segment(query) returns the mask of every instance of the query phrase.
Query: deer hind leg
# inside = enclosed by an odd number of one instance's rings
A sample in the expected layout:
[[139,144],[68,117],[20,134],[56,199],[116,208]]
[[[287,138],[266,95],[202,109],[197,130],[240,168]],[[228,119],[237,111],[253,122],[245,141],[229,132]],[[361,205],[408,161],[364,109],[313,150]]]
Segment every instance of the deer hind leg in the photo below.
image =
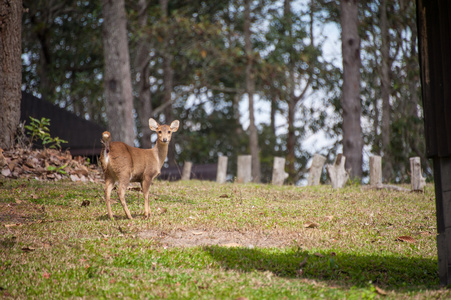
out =
[[110,179],[106,179],[105,184],[105,190],[104,188],[105,196],[105,200],[107,208],[109,218],[112,220],[114,219],[111,207],[111,202],[110,200],[111,192],[114,186],[114,181]]
[[125,201],[125,192],[127,188],[128,184],[128,183],[121,182],[119,185],[119,198],[128,219],[133,219],[132,217]]

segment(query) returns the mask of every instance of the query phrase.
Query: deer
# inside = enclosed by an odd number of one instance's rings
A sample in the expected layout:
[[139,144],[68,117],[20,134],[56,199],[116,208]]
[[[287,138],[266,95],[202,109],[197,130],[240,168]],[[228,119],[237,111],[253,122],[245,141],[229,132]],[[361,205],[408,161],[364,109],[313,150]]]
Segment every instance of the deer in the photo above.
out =
[[139,182],[144,196],[144,216],[146,219],[150,217],[149,198],[149,190],[154,180],[160,173],[168,152],[168,146],[171,139],[172,133],[177,131],[179,127],[179,121],[175,120],[169,125],[159,125],[153,118],[149,118],[149,126],[151,130],[156,132],[158,136],[154,147],[150,149],[146,149],[136,148],[119,141],[111,141],[111,136],[110,132],[106,131],[102,133],[102,151],[100,156],[100,160],[104,175],[105,183],[104,191],[106,204],[109,218],[114,221],[110,200],[111,192],[116,182],[118,183],[118,194],[122,206],[128,219],[133,219],[127,206],[125,199],[125,192],[130,182]]

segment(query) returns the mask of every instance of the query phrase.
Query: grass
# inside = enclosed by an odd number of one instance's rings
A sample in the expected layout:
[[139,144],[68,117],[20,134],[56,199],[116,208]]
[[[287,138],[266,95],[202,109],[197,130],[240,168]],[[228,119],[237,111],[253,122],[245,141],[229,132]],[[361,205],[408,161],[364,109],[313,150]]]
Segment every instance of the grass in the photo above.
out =
[[[158,182],[152,187],[151,219],[142,219],[144,207],[141,193],[135,190],[127,191],[126,200],[135,219],[127,220],[120,204],[114,204],[115,222],[107,218],[102,185],[65,182],[14,181],[2,180],[0,186],[0,296],[16,298],[112,298],[189,299],[363,299],[367,298],[408,299],[451,298],[451,292],[439,286],[436,241],[435,203],[433,185],[428,185],[423,193],[365,190],[357,185],[334,191],[330,186],[313,187],[225,184],[198,181],[180,182]],[[219,233],[233,240],[234,233],[247,237],[233,241],[236,248],[224,243],[205,245],[201,244]],[[198,241],[196,247],[174,247],[170,238],[177,237],[182,241]],[[414,243],[398,241],[399,236],[409,236],[415,239]],[[305,227],[314,222],[314,229]]]

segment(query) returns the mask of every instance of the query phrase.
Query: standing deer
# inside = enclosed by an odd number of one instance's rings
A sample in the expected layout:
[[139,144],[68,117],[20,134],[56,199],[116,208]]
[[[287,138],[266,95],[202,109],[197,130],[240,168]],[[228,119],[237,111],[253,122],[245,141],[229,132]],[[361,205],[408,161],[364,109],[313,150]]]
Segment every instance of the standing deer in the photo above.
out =
[[118,192],[121,203],[128,218],[133,219],[125,201],[125,192],[130,182],[140,182],[144,197],[145,204],[144,209],[144,214],[147,219],[150,215],[149,202],[149,189],[153,179],[159,175],[164,162],[167,156],[168,148],[172,133],[177,131],[179,127],[179,121],[175,120],[169,125],[159,125],[154,119],[150,118],[149,123],[150,130],[157,132],[158,136],[155,146],[151,149],[143,149],[132,147],[122,142],[111,142],[111,134],[106,130],[102,135],[102,150],[100,158],[105,180],[105,199],[109,218],[113,220],[113,217],[110,200],[110,195],[115,183],[118,182]]

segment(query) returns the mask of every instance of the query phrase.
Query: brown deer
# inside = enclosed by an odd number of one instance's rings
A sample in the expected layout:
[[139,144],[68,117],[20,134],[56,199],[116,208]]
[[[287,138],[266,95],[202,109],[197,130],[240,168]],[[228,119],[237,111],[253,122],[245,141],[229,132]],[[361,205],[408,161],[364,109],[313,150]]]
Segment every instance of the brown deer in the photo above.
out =
[[110,200],[110,195],[115,183],[118,182],[118,192],[120,200],[127,217],[133,219],[125,201],[125,192],[130,182],[140,182],[144,197],[144,215],[147,219],[150,215],[149,202],[149,189],[155,177],[159,175],[164,162],[167,156],[168,148],[172,133],[177,131],[179,127],[179,121],[175,120],[169,125],[159,125],[154,119],[150,118],[149,123],[150,130],[157,132],[158,136],[155,146],[151,149],[143,149],[132,147],[122,142],[111,142],[111,134],[106,130],[102,135],[102,143],[103,145],[100,160],[104,174],[105,182],[105,199],[109,218],[113,220],[113,217]]

